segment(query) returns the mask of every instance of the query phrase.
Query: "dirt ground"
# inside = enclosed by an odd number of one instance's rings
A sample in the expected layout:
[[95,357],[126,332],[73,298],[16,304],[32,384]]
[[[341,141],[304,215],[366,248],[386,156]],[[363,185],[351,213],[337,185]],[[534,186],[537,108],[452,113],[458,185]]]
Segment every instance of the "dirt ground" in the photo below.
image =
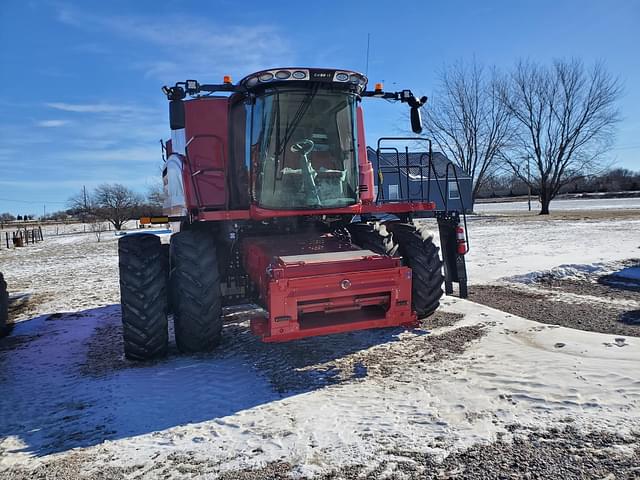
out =
[[[259,364],[276,391],[284,393],[308,390],[312,386],[319,387],[360,378],[365,375],[369,378],[382,378],[401,374],[406,358],[419,357],[421,362],[436,363],[464,352],[469,343],[481,337],[484,331],[481,325],[456,327],[434,335],[418,335],[400,339],[399,344],[390,349],[387,345],[375,346],[379,341],[401,330],[397,329],[374,330],[369,334],[347,334],[336,337],[339,349],[344,349],[344,355],[336,356],[336,342],[324,343],[315,338],[286,344],[267,345],[249,334],[246,322],[227,325],[224,330],[223,344],[220,349],[202,357],[223,359],[239,353],[253,364]],[[80,374],[98,378],[120,370],[146,368],[150,363],[130,362],[122,356],[122,327],[117,307],[112,309],[112,315],[103,315],[102,321],[88,341],[86,359],[80,366]],[[459,314],[440,311],[423,321],[426,328],[452,327],[464,317]],[[50,321],[72,321],[82,315],[72,313],[54,318]],[[170,357],[179,357],[179,353],[172,343]],[[19,348],[17,340],[11,348]],[[27,345],[28,338],[22,343]]]
[[[629,284],[622,286],[611,275],[589,275],[582,279],[565,279],[543,274],[527,285],[513,283],[490,285],[470,285],[469,290],[469,298],[474,301],[506,312],[540,322],[584,330],[623,336],[640,336],[640,285]],[[626,267],[640,264],[639,259],[631,259],[621,264]]]
[[[520,479],[607,480],[640,478],[640,432],[626,436],[599,431],[584,433],[571,426],[572,419],[568,417],[566,426],[540,431],[514,424],[510,426],[510,432],[501,436],[496,442],[476,445],[470,448],[452,453],[442,461],[431,455],[415,451],[388,451],[395,459],[383,462],[374,469],[363,465],[343,467],[314,478],[318,480],[354,480],[366,478],[387,478],[409,480],[450,479],[487,480]],[[168,461],[142,473],[142,468],[130,467],[126,468],[110,467],[88,474],[84,470],[92,460],[84,456],[75,456],[47,461],[34,470],[15,470],[8,473],[5,480],[50,480],[54,479],[105,480],[143,479],[152,474],[154,478],[171,478],[176,471],[182,475],[232,480],[290,480],[294,467],[286,462],[272,462],[261,468],[229,471],[218,474],[217,462],[198,459],[188,453],[169,456]],[[309,478],[297,476],[300,480]]]

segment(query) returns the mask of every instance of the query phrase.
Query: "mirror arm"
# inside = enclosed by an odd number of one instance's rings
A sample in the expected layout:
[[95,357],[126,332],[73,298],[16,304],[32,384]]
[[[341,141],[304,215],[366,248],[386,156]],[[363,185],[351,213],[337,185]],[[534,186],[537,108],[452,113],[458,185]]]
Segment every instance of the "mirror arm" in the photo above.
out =
[[242,86],[229,83],[221,84],[201,84],[195,80],[188,80],[184,82],[178,82],[172,87],[163,86],[162,90],[169,100],[181,100],[189,96],[193,97],[203,92],[209,94],[217,92],[237,92],[246,93],[246,89]]
[[385,92],[380,90],[372,91],[366,91],[362,93],[362,97],[372,97],[385,99],[395,101],[400,101],[403,103],[408,103],[410,107],[421,107],[427,102],[428,98],[424,96],[417,99],[411,91],[407,89],[397,92]]
[[410,109],[411,128],[414,133],[419,134],[422,132],[422,122],[420,110],[421,107],[426,104],[428,98],[424,96],[417,99],[411,91],[407,89],[397,92],[385,92],[381,90],[369,91],[362,92],[362,97],[372,97],[385,99],[395,101],[400,101],[409,105]]

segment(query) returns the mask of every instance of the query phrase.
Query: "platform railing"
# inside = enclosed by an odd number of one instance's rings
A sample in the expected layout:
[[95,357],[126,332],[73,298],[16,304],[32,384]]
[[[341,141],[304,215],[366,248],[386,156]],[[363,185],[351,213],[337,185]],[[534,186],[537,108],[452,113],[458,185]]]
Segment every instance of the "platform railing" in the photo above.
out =
[[[457,170],[455,164],[450,161],[445,162],[444,175],[439,174],[434,161],[432,140],[425,137],[383,137],[378,139],[376,151],[376,164],[374,168],[377,172],[375,183],[377,190],[376,203],[407,202],[432,202],[440,197],[441,203],[435,202],[441,208],[436,208],[434,215],[442,215],[457,214],[462,216],[467,247],[469,243],[467,228],[466,209]],[[411,153],[408,145],[404,145],[403,151],[396,146],[385,146],[384,142],[421,142],[428,145],[428,151],[419,155],[417,163],[411,160]],[[384,174],[394,174],[398,176],[398,198],[394,199],[385,198],[384,185]],[[459,195],[460,209],[451,209],[449,203],[450,181],[456,185]],[[417,174],[420,182],[418,199],[412,192],[411,186],[413,171]],[[432,193],[432,180],[436,183],[437,191]],[[425,169],[427,186],[425,191]],[[444,180],[444,191],[441,184]]]

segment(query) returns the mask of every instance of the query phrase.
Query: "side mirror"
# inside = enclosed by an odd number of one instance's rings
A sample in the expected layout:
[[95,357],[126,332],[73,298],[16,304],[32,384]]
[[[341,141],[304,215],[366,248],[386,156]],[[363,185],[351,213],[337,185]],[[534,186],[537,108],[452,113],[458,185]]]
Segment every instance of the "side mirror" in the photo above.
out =
[[418,134],[422,133],[422,122],[420,108],[416,106],[411,106],[410,111],[411,128],[414,134]]
[[185,113],[184,104],[182,100],[171,100],[169,103],[169,114],[170,126],[171,130],[185,129]]

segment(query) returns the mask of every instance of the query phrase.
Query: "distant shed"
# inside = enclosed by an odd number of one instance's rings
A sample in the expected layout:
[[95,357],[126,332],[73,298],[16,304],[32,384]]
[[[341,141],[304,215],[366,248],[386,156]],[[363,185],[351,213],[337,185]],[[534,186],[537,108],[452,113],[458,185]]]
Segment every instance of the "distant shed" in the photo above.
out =
[[[400,200],[405,199],[418,201],[422,199],[436,202],[436,210],[444,210],[446,197],[446,209],[469,213],[473,211],[472,192],[472,178],[459,167],[452,164],[449,168],[449,177],[447,182],[447,166],[450,162],[445,155],[439,152],[432,152],[432,162],[433,168],[429,177],[429,167],[428,152],[410,152],[408,156],[408,171],[406,167],[406,154],[402,151],[399,156],[401,168],[399,173],[397,167],[398,157],[395,153],[387,152],[380,152],[379,166],[375,148],[367,147],[367,155],[373,166],[376,177],[376,189],[375,194],[378,198],[378,167],[382,167],[382,180],[383,190],[380,197],[386,200]],[[454,173],[454,168],[457,175],[457,183]],[[430,199],[426,197],[428,191]]]

